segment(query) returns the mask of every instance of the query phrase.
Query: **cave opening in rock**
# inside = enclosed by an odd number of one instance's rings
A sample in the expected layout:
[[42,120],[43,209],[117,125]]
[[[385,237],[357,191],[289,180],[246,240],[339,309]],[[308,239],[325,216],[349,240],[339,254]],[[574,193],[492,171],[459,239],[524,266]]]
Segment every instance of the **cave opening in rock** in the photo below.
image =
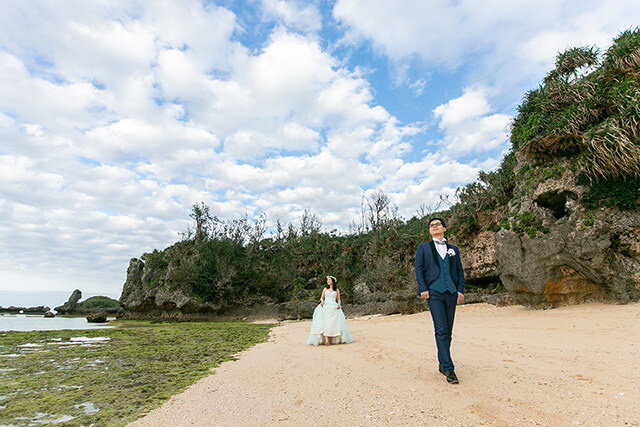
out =
[[482,292],[485,291],[500,291],[504,289],[504,288],[499,276],[490,276],[486,277],[482,277],[473,279],[465,279],[465,286],[466,290],[470,292],[478,291]]
[[555,218],[558,219],[565,217],[568,213],[566,208],[566,204],[568,197],[573,193],[564,191],[562,192],[553,192],[545,193],[537,197],[534,201],[541,207],[546,208],[550,210]]

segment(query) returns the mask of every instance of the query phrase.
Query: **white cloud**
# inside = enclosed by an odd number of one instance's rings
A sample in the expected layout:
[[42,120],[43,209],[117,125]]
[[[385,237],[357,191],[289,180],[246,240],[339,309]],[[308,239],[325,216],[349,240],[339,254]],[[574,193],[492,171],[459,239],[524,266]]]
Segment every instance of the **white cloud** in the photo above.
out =
[[115,160],[132,155],[141,156],[148,159],[164,158],[169,154],[182,149],[214,148],[219,145],[219,140],[211,131],[191,126],[187,123],[171,120],[165,120],[158,123],[147,122],[139,119],[124,119],[104,126],[97,127],[85,133],[85,147],[79,148],[78,153],[86,157],[104,160]]
[[301,31],[305,33],[317,33],[322,27],[319,11],[315,5],[296,0],[262,0],[262,6],[265,14],[270,17],[275,19],[287,26]]
[[440,120],[440,126],[446,128],[457,126],[464,122],[486,114],[490,108],[486,98],[485,90],[479,89],[473,90],[467,89],[461,97],[450,100],[446,103],[439,106],[433,111],[436,118]]
[[448,70],[467,63],[466,71],[472,79],[483,81],[487,84],[508,86],[522,82],[531,85],[551,67],[557,52],[577,44],[596,45],[606,47],[619,32],[637,25],[637,18],[640,14],[640,3],[623,0],[563,0],[528,0],[522,1],[496,0],[486,1],[464,0],[456,2],[444,1],[399,0],[392,2],[381,0],[337,0],[332,14],[347,28],[346,42],[354,44],[370,40],[376,49],[399,64],[404,64],[416,56],[428,65]]
[[409,84],[409,86],[414,92],[416,96],[422,95],[426,86],[427,82],[428,81],[422,78],[421,78]]
[[449,154],[457,157],[476,152],[489,151],[505,145],[508,138],[508,128],[511,117],[504,114],[489,114],[491,109],[486,97],[486,90],[481,88],[473,89],[466,88],[462,96],[437,107],[433,111],[438,123],[439,129],[446,135],[442,143]]
[[[83,82],[58,84],[30,75],[23,62],[13,55],[0,51],[0,91],[3,95],[0,99],[0,109],[4,112],[8,112],[32,124],[38,124],[47,128],[58,129],[69,127],[82,127],[96,122],[96,118],[88,110],[101,107],[98,97],[98,90],[88,83]],[[50,113],[54,108],[56,112],[55,117]]]
[[35,198],[43,200],[49,200],[55,197],[62,190],[65,183],[65,179],[61,174],[42,171],[39,170],[36,162],[28,158],[22,156],[6,155],[0,155],[0,193],[2,197],[14,200],[29,200]]

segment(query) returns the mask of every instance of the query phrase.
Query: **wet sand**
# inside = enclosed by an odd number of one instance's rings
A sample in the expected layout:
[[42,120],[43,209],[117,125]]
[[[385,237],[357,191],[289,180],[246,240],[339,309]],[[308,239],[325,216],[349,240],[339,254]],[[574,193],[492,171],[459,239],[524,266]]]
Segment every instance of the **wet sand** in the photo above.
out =
[[450,386],[438,371],[433,326],[428,312],[413,315],[373,316],[347,320],[355,341],[346,345],[312,347],[305,345],[311,321],[284,323],[272,330],[271,338],[240,355],[239,360],[225,363],[215,370],[215,374],[204,378],[133,424],[147,426],[174,425],[211,425],[224,426],[257,425],[567,425],[640,425],[640,304],[610,305],[596,303],[541,311],[530,310],[519,306],[499,308],[484,303],[458,307],[452,347],[452,354],[460,384]]

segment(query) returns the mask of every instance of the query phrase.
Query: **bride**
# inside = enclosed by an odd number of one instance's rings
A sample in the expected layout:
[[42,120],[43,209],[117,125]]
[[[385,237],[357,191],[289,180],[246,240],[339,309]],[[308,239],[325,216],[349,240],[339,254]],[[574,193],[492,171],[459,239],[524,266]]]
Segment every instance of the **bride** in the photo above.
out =
[[341,309],[340,292],[336,287],[337,279],[332,276],[327,276],[327,286],[323,290],[319,305],[314,309],[311,331],[306,344],[313,345],[319,345],[324,341],[325,345],[344,343],[352,343],[353,339],[347,326],[345,316]]

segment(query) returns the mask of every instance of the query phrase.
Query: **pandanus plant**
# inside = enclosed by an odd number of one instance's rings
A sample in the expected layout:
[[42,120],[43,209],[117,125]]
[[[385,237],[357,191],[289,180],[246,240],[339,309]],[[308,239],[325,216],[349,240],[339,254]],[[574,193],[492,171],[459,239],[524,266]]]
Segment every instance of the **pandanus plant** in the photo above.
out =
[[578,168],[591,183],[611,179],[640,177],[640,27],[621,33],[600,60],[598,50],[594,47],[575,47],[558,54],[554,68],[539,87],[526,94],[513,122],[511,139],[514,149],[521,150],[528,158],[539,159],[558,156],[578,156]]

